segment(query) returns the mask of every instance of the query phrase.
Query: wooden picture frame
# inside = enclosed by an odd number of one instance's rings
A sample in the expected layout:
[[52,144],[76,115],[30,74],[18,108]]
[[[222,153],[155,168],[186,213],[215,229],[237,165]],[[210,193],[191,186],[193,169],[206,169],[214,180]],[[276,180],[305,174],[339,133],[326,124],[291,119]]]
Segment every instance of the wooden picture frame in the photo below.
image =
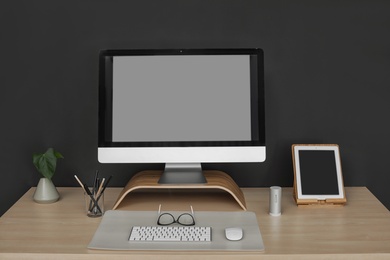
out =
[[297,205],[344,205],[346,202],[346,196],[343,181],[339,147],[337,144],[292,144],[292,154],[294,173],[294,197]]

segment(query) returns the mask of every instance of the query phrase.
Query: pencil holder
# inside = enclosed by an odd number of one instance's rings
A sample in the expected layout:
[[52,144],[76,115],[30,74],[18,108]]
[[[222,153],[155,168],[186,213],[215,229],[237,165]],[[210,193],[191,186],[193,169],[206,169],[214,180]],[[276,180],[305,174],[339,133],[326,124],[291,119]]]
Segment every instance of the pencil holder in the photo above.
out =
[[104,213],[104,193],[103,193],[99,196],[87,195],[89,194],[85,193],[84,192],[86,213],[88,217],[101,217]]

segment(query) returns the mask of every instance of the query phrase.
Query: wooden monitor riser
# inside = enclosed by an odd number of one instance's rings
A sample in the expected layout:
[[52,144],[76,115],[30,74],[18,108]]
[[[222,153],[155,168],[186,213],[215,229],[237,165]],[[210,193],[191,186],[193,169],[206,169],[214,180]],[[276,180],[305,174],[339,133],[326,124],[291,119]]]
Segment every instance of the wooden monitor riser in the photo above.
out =
[[194,189],[211,190],[213,189],[222,190],[229,193],[235,200],[243,210],[246,210],[246,205],[244,196],[241,190],[232,178],[227,174],[223,172],[211,170],[212,171],[204,171],[204,175],[207,181],[207,184],[159,184],[158,181],[163,171],[144,171],[140,172],[133,176],[124,188],[119,195],[117,200],[112,209],[117,209],[120,204],[129,193],[135,191],[145,189],[155,189],[159,190],[176,189]]

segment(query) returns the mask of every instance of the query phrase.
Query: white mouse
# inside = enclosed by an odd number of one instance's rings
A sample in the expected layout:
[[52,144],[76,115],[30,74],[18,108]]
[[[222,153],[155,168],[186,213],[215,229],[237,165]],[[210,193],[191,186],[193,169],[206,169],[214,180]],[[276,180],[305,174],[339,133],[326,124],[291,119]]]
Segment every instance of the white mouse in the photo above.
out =
[[233,227],[231,228],[226,228],[225,231],[225,235],[228,240],[235,241],[241,240],[243,236],[243,232],[242,228],[237,227]]

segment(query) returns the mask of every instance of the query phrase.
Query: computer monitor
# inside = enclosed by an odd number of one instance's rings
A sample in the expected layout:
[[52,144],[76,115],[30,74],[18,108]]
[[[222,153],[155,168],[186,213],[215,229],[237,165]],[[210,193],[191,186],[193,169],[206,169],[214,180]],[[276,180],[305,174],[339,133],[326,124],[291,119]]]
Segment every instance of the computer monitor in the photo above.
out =
[[156,49],[152,50],[105,50],[100,52],[99,63],[99,124],[98,161],[102,163],[165,163],[165,170],[159,183],[202,183],[206,181],[202,173],[202,163],[235,163],[262,162],[266,159],[264,104],[264,76],[263,53],[261,49]]

